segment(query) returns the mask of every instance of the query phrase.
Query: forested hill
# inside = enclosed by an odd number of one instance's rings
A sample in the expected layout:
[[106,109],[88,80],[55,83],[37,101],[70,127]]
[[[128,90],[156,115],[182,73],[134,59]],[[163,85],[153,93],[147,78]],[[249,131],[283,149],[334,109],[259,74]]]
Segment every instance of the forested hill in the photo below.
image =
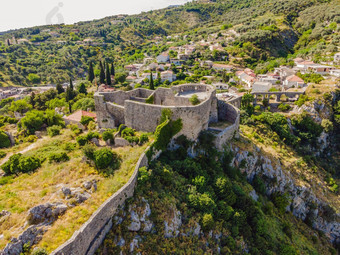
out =
[[[97,20],[68,25],[43,26],[12,31],[0,35],[0,86],[17,85],[29,85],[35,83],[55,83],[67,81],[69,77],[81,79],[86,77],[88,63],[91,61],[97,63],[99,59],[108,62],[114,62],[118,68],[127,63],[141,62],[146,55],[153,57],[173,45],[184,45],[191,41],[198,42],[203,40],[220,43],[230,55],[240,59],[238,64],[254,68],[259,64],[264,65],[269,61],[277,57],[289,58],[296,55],[313,57],[315,61],[323,61],[328,59],[332,52],[336,52],[340,41],[339,29],[340,17],[340,0],[334,0],[223,0],[208,3],[192,2],[179,7],[147,12],[132,16],[120,15]],[[236,39],[231,42],[226,41],[227,36],[232,36]],[[169,44],[168,35],[178,35],[172,38]],[[202,59],[209,57],[204,55],[196,56]]]

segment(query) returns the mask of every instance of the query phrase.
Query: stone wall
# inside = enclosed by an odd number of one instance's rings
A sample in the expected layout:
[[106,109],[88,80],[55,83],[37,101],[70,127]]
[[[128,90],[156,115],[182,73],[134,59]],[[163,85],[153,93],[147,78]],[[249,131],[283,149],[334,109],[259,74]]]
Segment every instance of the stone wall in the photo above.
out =
[[112,218],[119,207],[123,205],[126,199],[133,196],[135,187],[137,182],[138,172],[141,167],[148,166],[148,160],[144,152],[140,158],[130,179],[123,187],[104,202],[84,225],[77,231],[73,235],[68,241],[51,253],[53,255],[93,255],[100,245],[112,226]]
[[122,106],[114,104],[110,102],[107,102],[106,104],[106,108],[109,114],[114,118],[115,126],[119,126],[120,124],[124,124],[125,122],[125,108]]
[[107,110],[106,104],[105,97],[104,95],[97,95],[94,97],[95,103],[95,107],[97,118],[97,123],[100,129],[101,128],[111,128],[115,127],[115,123],[114,118]]
[[233,124],[225,129],[221,132],[215,135],[216,137],[215,142],[215,146],[220,150],[222,150],[225,143],[229,141],[235,137],[239,137],[240,112],[236,107],[224,101],[220,100],[218,100],[218,117],[220,121],[227,121],[233,123]]

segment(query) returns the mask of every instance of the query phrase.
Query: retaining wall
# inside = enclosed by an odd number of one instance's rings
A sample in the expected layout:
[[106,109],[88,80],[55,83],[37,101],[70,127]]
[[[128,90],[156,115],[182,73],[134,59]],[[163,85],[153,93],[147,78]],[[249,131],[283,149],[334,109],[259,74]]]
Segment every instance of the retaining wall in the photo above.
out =
[[106,235],[110,230],[112,226],[112,218],[119,207],[123,205],[126,199],[133,196],[135,187],[137,182],[138,172],[141,167],[148,166],[148,160],[145,154],[149,147],[140,157],[133,173],[130,179],[125,185],[102,204],[86,223],[77,231],[73,235],[68,241],[51,253],[53,255],[93,255],[104,239]]

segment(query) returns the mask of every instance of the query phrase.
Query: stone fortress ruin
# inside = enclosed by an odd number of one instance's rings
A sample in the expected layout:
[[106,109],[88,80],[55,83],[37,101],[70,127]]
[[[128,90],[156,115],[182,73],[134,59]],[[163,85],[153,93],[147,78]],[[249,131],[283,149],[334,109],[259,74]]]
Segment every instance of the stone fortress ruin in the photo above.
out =
[[[197,84],[186,84],[167,88],[160,87],[154,90],[139,88],[129,91],[99,92],[94,94],[97,119],[99,128],[113,128],[123,124],[139,131],[154,132],[160,123],[161,114],[163,109],[171,109],[173,121],[180,118],[183,124],[183,128],[176,136],[184,135],[189,139],[196,140],[200,132],[204,130],[210,130],[217,136],[216,144],[219,148],[228,140],[238,134],[239,122],[239,110],[232,105],[224,101],[216,99],[216,90],[213,86]],[[199,104],[193,105],[189,99],[196,94],[199,100]]]

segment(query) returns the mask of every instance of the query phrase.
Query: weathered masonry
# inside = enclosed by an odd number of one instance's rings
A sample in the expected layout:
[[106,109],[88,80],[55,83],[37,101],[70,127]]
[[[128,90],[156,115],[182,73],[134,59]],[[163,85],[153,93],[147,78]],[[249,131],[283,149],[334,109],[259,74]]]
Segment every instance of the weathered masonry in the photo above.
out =
[[[216,96],[216,91],[214,87],[209,85],[187,84],[166,88],[159,88],[155,91],[146,89],[139,88],[131,91],[99,92],[95,94],[95,102],[98,124],[100,128],[113,128],[123,124],[140,131],[153,132],[160,123],[161,113],[163,109],[170,109],[172,112],[172,118],[175,120],[179,118],[182,119],[183,127],[181,131],[178,135],[184,135],[193,140],[197,138],[199,133],[203,130],[207,130],[210,124],[226,120],[226,116],[219,115],[219,105]],[[189,99],[194,93],[201,102],[197,105],[192,105]]]

